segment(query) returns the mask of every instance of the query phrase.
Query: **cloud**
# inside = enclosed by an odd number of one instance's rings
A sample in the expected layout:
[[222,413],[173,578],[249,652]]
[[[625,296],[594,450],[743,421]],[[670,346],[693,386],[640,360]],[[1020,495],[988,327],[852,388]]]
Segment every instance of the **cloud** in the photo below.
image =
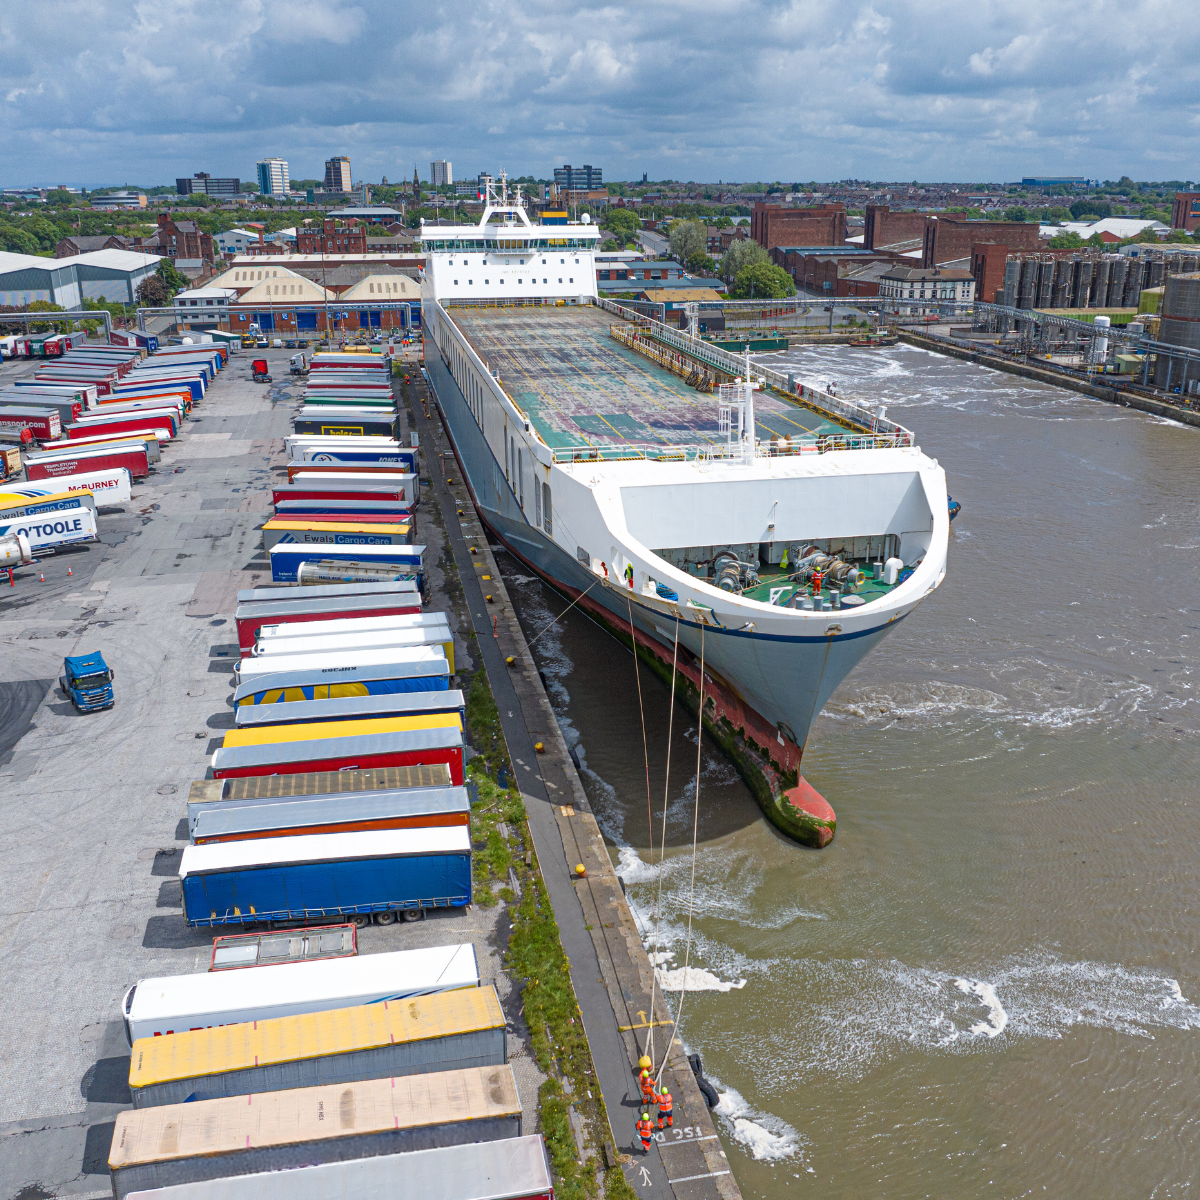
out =
[[432,158],[449,157],[460,177],[498,168],[545,177],[562,161],[601,165],[609,178],[771,179],[890,178],[998,180],[1057,171],[1111,178],[1200,176],[1195,132],[1200,114],[1200,76],[1191,6],[1180,0],[1061,0],[1055,5],[1009,0],[966,6],[950,0],[641,0],[449,0],[418,5],[407,0],[213,0],[68,0],[55,6],[20,5],[0,9],[0,135],[6,182],[161,183],[200,170],[252,178],[259,157],[285,156],[294,178],[321,176],[326,156],[349,153],[356,179],[405,178]]

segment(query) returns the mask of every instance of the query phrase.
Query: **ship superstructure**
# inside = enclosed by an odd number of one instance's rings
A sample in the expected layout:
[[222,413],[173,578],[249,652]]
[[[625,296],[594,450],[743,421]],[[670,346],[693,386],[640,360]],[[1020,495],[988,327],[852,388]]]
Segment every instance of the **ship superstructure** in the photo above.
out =
[[534,225],[519,199],[491,195],[478,227],[424,227],[423,306],[427,372],[465,477],[483,519],[511,551],[560,590],[667,663],[674,661],[696,686],[703,654],[707,720],[760,767],[776,801],[772,819],[786,828],[792,810],[777,797],[796,781],[802,750],[821,707],[858,661],[944,579],[949,521],[944,471],[882,414],[820,393],[597,296],[594,258],[600,234],[587,217],[567,225]]

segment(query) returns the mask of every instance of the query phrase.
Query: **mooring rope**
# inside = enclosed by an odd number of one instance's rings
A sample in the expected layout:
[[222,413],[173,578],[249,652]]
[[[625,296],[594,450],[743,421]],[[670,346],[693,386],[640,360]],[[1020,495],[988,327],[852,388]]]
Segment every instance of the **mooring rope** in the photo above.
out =
[[671,1044],[679,1031],[686,999],[691,946],[698,836],[698,820],[702,756],[704,696],[705,636],[705,624],[701,621],[699,699],[699,711],[697,733],[697,749],[691,857],[691,871],[683,977],[678,1007],[671,1032],[659,1067],[655,1077],[655,1090],[659,1091],[659,1085],[669,1057]]
[[[654,1008],[656,993],[659,947],[659,936],[662,906],[662,885],[667,815],[669,800],[669,784],[675,703],[675,694],[679,641],[679,615],[676,609],[676,617],[669,709],[668,737],[661,830],[660,854],[657,866],[656,895],[654,914],[654,934],[652,960],[652,988],[648,1013],[649,1026],[645,1052],[653,1064],[654,1052]],[[653,838],[651,829],[651,854],[653,847]]]

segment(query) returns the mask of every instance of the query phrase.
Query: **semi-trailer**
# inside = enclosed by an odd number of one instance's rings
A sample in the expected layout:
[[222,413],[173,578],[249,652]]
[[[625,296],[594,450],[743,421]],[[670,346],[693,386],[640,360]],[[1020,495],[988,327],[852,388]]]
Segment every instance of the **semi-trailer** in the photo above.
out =
[[190,928],[275,921],[312,921],[333,918],[392,923],[398,915],[417,914],[423,909],[467,906],[472,898],[470,830],[464,825],[289,836],[185,846],[180,865],[184,918]]
[[296,517],[289,519],[277,517],[268,520],[263,527],[263,545],[268,551],[274,546],[280,544],[309,545],[409,545],[411,541],[411,524],[381,525],[364,521],[354,522],[326,522],[319,519]]
[[419,1150],[346,1161],[308,1165],[298,1170],[279,1170],[197,1182],[130,1194],[128,1200],[328,1200],[352,1197],[356,1200],[396,1200],[403,1196],[448,1200],[554,1200],[552,1177],[542,1135],[528,1135],[517,1138]]
[[125,468],[133,479],[145,478],[150,472],[149,456],[144,446],[135,442],[118,446],[85,446],[76,450],[68,444],[26,457],[26,473],[29,480],[49,479],[118,468]]
[[427,714],[422,716],[381,718],[353,721],[234,729],[226,733],[222,746],[213,751],[211,765],[214,778],[309,772],[439,763],[448,765],[453,783],[461,785],[464,779],[463,730],[456,714]]
[[259,629],[258,641],[264,644],[269,643],[284,644],[296,638],[354,633],[372,633],[384,631],[435,628],[449,630],[448,614],[440,611],[413,614],[372,616],[358,615],[348,617],[332,616],[320,620],[307,622],[302,625],[295,624],[264,622]]
[[276,703],[374,694],[449,690],[449,662],[440,648],[410,647],[395,649],[385,653],[375,650],[328,654],[274,655],[261,658],[249,657],[240,660],[240,680],[234,692],[234,704]]
[[409,518],[412,514],[412,506],[394,500],[362,499],[286,499],[277,501],[272,505],[277,516],[286,517],[298,515],[338,515],[344,518],[367,520],[382,515],[393,517]]
[[297,582],[297,570],[302,563],[316,561],[367,563],[376,566],[391,568],[415,579],[419,588],[423,582],[423,545],[315,545],[311,546],[279,543],[269,549],[268,554],[273,580],[277,582]]
[[123,1200],[133,1191],[192,1182],[418,1150],[514,1138],[521,1136],[521,1107],[511,1066],[505,1065],[272,1092],[127,1111],[117,1114],[109,1160],[114,1200]]
[[450,689],[444,692],[413,692],[384,695],[349,696],[327,700],[297,701],[268,704],[234,706],[235,721],[237,728],[249,728],[272,724],[294,724],[341,720],[355,720],[391,716],[457,712],[465,723],[465,696],[460,689]]
[[80,450],[92,448],[128,445],[141,445],[145,447],[149,464],[161,460],[160,434],[162,442],[169,441],[169,430],[161,430],[129,434],[98,434],[80,438],[71,439],[69,443],[57,443],[58,447],[65,452],[76,453]]
[[507,1063],[505,1018],[493,984],[427,996],[276,1018],[134,1041],[128,1079],[134,1109],[311,1087],[503,1065]]
[[370,487],[382,486],[398,489],[403,502],[413,505],[419,502],[419,481],[417,476],[390,466],[376,466],[368,464],[355,464],[349,470],[345,464],[318,464],[302,463],[288,465],[288,483],[299,487],[326,486],[339,486],[343,489],[354,490],[364,485]]
[[[270,600],[255,602],[239,600],[235,615],[239,647],[243,657],[249,655],[263,624],[305,624],[330,618],[356,615],[369,617],[384,616],[417,615],[421,610],[421,600],[414,580],[401,580],[396,584],[330,585],[326,588],[310,588],[270,589],[274,597]],[[293,593],[319,591],[334,592],[329,596],[313,596],[303,599],[289,599]],[[377,588],[381,590],[365,594],[340,595],[361,587]],[[390,590],[403,584],[402,590]]]
[[0,412],[10,408],[26,409],[30,407],[55,410],[59,413],[60,425],[64,428],[80,416],[84,409],[80,401],[69,396],[55,396],[37,392],[26,391],[22,393],[9,392],[0,394]]
[[313,797],[320,798],[366,792],[448,788],[452,786],[449,769],[443,763],[362,771],[354,770],[335,772],[193,781],[190,788],[187,809],[189,836],[194,836],[199,816],[209,804],[228,806],[255,805],[271,801]]
[[[287,638],[275,639],[259,639],[252,652],[253,657],[286,654],[332,653],[376,649],[388,650],[411,646],[441,646],[448,660],[451,674],[455,673],[453,636],[446,621],[434,623],[403,627],[388,627],[358,631],[352,630],[330,633],[313,628],[310,632]],[[235,663],[235,679],[240,668]],[[436,616],[445,614],[426,614]]]
[[95,499],[98,506],[108,506],[129,502],[131,498],[131,478],[128,469],[118,467],[107,471],[91,472],[41,481],[11,482],[0,485],[0,504],[10,497],[21,499],[35,500],[57,495],[89,492]]
[[399,429],[399,419],[394,413],[387,410],[354,409],[337,406],[303,406],[293,419],[293,431],[298,434],[366,436],[366,435],[396,437]]
[[363,832],[372,829],[399,829],[470,825],[470,797],[466,787],[441,787],[341,794],[250,802],[200,804],[191,832],[194,844],[202,845],[221,842],[330,833]]
[[250,971],[207,972],[141,979],[127,990],[120,1005],[128,1045],[141,1038],[166,1036],[179,1032],[409,998],[480,985],[479,972],[474,946],[466,943],[335,959],[322,959],[262,966]]
[[29,429],[34,439],[41,442],[50,442],[60,437],[62,430],[60,414],[56,409],[40,407],[30,404],[6,406],[0,413],[0,431],[13,432]]
[[18,534],[25,538],[33,551],[42,551],[64,545],[93,541],[98,537],[94,497],[88,491],[66,495],[55,495],[39,500],[24,499],[17,504],[0,504],[0,537]]

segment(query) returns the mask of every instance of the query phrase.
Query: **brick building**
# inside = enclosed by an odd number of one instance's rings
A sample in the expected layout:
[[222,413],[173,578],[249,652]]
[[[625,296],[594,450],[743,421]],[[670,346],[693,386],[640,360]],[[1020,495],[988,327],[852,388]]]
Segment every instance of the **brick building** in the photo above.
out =
[[181,270],[203,271],[206,267],[211,268],[215,261],[214,239],[194,221],[175,221],[169,213],[160,213],[157,218],[157,231],[147,238],[134,238],[132,249],[167,257]]
[[[865,209],[864,236],[864,249],[873,250],[913,240],[924,239],[928,214],[916,211],[892,211],[888,205],[866,204]],[[944,213],[939,216],[948,221],[965,219],[965,214]]]
[[845,244],[846,216],[844,205],[839,204],[802,208],[791,208],[763,203],[755,203],[751,215],[750,236],[769,252],[776,246],[839,246]]
[[1193,232],[1200,228],[1200,192],[1175,192],[1171,224],[1172,228]]
[[72,235],[61,239],[56,246],[54,257],[59,259],[71,257],[104,249],[130,250],[133,239],[125,236],[113,234],[88,236]]
[[934,304],[941,302],[970,303],[974,298],[975,281],[970,271],[956,268],[920,267],[898,263],[884,273],[880,281],[879,295],[893,301],[913,301]]
[[296,254],[362,254],[367,252],[367,240],[366,227],[359,224],[357,220],[341,221],[330,216],[324,220],[319,229],[314,226],[306,226],[297,232]]
[[1011,252],[1034,252],[1040,249],[1039,225],[1035,223],[1017,222],[996,222],[954,219],[962,214],[946,214],[951,220],[932,215],[925,218],[924,245],[921,266],[929,268],[953,261],[969,259],[975,244],[993,242],[1007,246]]
[[859,247],[846,245],[839,247],[775,247],[771,252],[772,262],[786,271],[793,279],[797,287],[806,291],[833,296],[870,296],[878,294],[878,280],[874,278],[859,278],[862,269],[872,263],[892,264],[897,261],[897,255],[871,252]]
[[990,303],[1003,303],[1006,265],[1010,251],[1007,245],[995,243],[973,243],[971,250],[970,270],[975,282],[975,297],[980,301]]

